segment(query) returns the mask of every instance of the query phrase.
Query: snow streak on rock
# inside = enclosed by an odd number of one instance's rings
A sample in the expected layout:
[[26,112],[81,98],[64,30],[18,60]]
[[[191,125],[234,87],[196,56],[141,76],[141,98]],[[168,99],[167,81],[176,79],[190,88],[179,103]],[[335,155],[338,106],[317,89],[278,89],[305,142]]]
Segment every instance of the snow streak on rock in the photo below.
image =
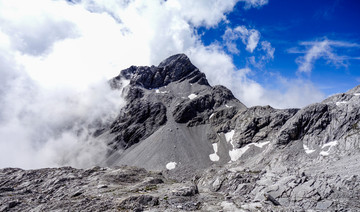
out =
[[214,153],[209,155],[211,161],[219,161],[220,158],[217,154],[218,150],[218,146],[217,143],[213,143],[215,144],[212,144],[214,151]]

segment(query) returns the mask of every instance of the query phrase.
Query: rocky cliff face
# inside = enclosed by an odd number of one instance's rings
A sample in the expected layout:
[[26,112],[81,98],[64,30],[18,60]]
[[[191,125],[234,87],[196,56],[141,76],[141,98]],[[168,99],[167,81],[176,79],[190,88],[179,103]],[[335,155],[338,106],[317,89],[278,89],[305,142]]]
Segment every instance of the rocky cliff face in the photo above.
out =
[[215,211],[299,211],[303,210],[346,211],[360,211],[359,193],[360,155],[360,86],[345,93],[332,96],[320,103],[313,104],[301,109],[275,109],[268,106],[245,107],[229,90],[222,86],[210,86],[205,77],[190,61],[184,54],[178,54],[165,60],[157,66],[147,67],[131,66],[109,82],[114,89],[126,86],[122,90],[127,103],[114,122],[100,127],[93,136],[107,139],[109,148],[108,159],[101,166],[113,168],[96,168],[85,170],[66,168],[33,170],[5,169],[0,170],[0,210],[6,211],[43,210],[132,210],[167,211],[190,210]]

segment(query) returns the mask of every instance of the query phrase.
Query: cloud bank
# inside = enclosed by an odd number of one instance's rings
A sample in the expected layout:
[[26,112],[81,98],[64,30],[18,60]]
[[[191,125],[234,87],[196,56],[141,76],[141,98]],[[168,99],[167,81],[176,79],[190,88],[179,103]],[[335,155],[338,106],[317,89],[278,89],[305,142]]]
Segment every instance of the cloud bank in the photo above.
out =
[[[182,52],[187,54],[195,65],[206,74],[211,84],[222,84],[231,89],[237,98],[249,106],[270,104],[275,107],[299,107],[322,98],[322,94],[317,92],[310,82],[300,81],[289,83],[281,77],[276,79],[283,88],[272,90],[267,89],[262,85],[248,77],[254,72],[248,67],[237,68],[231,55],[226,52],[223,44],[215,42],[205,46],[196,30],[200,27],[215,28],[222,22],[227,22],[226,15],[233,10],[236,4],[243,4],[245,9],[259,8],[267,4],[268,0],[232,0],[228,1],[216,0],[171,0],[141,1],[91,0],[87,1],[41,0],[28,1],[24,0],[0,1],[0,102],[0,167],[11,166],[30,168],[65,165],[84,167],[99,163],[106,150],[104,143],[94,141],[90,136],[93,124],[98,122],[105,123],[115,118],[118,111],[124,103],[119,91],[112,91],[106,83],[108,79],[117,75],[119,71],[132,65],[155,65],[170,55]],[[246,51],[252,53],[258,50],[264,52],[263,61],[275,58],[274,49],[268,41],[260,41],[260,32],[255,29],[248,29],[243,25],[224,33],[231,42],[239,38],[244,43]],[[240,51],[236,45],[233,52]]]

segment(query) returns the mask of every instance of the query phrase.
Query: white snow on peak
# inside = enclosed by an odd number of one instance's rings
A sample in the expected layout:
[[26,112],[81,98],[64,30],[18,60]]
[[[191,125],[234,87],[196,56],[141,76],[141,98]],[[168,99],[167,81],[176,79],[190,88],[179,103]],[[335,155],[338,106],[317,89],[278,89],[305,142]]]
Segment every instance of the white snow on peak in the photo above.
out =
[[339,106],[344,105],[342,104],[347,104],[349,102],[345,101],[339,101],[341,102],[336,102],[336,105]]
[[197,95],[195,94],[191,94],[187,97],[190,99],[193,99],[197,97]]
[[314,152],[315,150],[309,148],[307,145],[303,144],[303,148],[304,148],[306,154],[310,154]]
[[334,146],[338,145],[338,141],[336,139],[335,141],[329,142],[323,145],[322,148],[322,149],[328,146],[330,146],[330,148]]
[[220,158],[219,157],[217,154],[218,148],[217,143],[213,143],[215,144],[212,144],[214,151],[214,153],[209,155],[211,161],[219,161]]
[[226,104],[224,105],[228,108],[233,107]]
[[360,96],[360,93],[354,93],[355,96]]
[[166,164],[166,168],[169,170],[175,169],[177,164],[176,162],[170,162]]

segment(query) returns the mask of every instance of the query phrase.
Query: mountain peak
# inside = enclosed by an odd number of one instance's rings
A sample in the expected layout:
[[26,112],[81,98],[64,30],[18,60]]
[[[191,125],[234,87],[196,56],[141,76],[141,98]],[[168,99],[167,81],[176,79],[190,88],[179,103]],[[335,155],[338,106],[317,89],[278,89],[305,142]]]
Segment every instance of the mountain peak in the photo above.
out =
[[191,62],[187,55],[186,55],[182,53],[178,54],[176,54],[169,57],[161,62],[158,67],[163,67],[170,66],[175,63],[187,64],[191,63]]
[[166,59],[157,66],[150,66],[152,67],[144,66],[132,66],[128,69],[122,70],[119,76],[114,79],[119,80],[123,78],[130,80],[130,85],[137,85],[143,87],[147,89],[152,89],[162,87],[167,85],[172,82],[179,81],[189,80],[190,83],[197,83],[201,85],[209,85],[204,73],[200,72],[198,68],[193,65],[188,57],[184,54],[176,54]]

